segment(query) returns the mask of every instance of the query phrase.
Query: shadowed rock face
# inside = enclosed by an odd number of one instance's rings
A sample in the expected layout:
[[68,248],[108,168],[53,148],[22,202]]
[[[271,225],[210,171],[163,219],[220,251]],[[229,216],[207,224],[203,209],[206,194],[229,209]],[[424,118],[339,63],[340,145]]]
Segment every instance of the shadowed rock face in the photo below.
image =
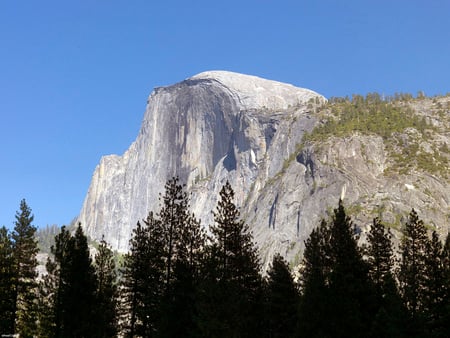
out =
[[[111,155],[103,157],[94,172],[91,184],[78,219],[92,238],[100,240],[103,234],[113,248],[123,252],[127,250],[131,232],[138,220],[145,218],[149,211],[159,211],[159,193],[163,192],[165,180],[177,175],[192,194],[191,208],[206,227],[213,221],[211,212],[215,207],[220,189],[227,179],[235,190],[237,204],[241,209],[241,214],[250,226],[260,250],[262,261],[266,264],[277,251],[293,261],[302,249],[304,240],[330,207],[335,207],[340,196],[344,193],[346,204],[380,203],[388,197],[394,201],[392,210],[407,210],[423,207],[425,197],[415,200],[408,197],[411,189],[405,187],[405,183],[386,178],[383,173],[387,158],[381,137],[356,135],[350,138],[330,141],[327,148],[319,152],[313,147],[299,149],[304,133],[312,130],[319,120],[308,101],[313,98],[317,105],[326,101],[323,97],[312,91],[277,82],[235,73],[218,71],[202,73],[172,86],[155,89],[150,96],[140,132],[136,140],[122,156]],[[448,182],[429,178],[424,174],[419,178],[433,188],[442,191],[442,197],[433,197],[444,211],[450,203]],[[370,223],[370,215],[366,215],[361,224]],[[371,199],[364,197],[379,194]]]
[[269,164],[274,160],[282,164],[283,158],[289,151],[288,124],[283,121],[293,115],[301,115],[309,99],[321,96],[311,91],[255,77],[226,72],[206,72],[172,86],[155,89],[150,96],[140,132],[136,140],[122,156],[104,156],[95,170],[90,188],[79,217],[89,235],[98,239],[102,236],[116,249],[126,252],[132,228],[151,210],[157,211],[159,204],[158,198],[167,179],[177,175],[185,182],[192,193],[192,208],[207,226],[212,220],[210,211],[214,209],[218,191],[228,178],[235,188],[238,204],[242,205],[258,175],[268,176],[279,170],[279,165]]

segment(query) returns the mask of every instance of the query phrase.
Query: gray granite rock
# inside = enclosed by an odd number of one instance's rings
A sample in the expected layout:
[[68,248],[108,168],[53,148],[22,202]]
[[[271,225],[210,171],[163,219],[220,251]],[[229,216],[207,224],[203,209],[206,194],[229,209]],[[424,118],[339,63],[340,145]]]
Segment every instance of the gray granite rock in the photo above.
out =
[[[265,267],[275,253],[280,252],[294,264],[298,262],[305,240],[310,232],[342,196],[347,206],[362,206],[364,211],[358,214],[356,220],[363,230],[368,227],[376,209],[389,221],[399,213],[406,213],[413,207],[424,211],[422,218],[433,217],[436,226],[443,231],[449,214],[450,192],[448,179],[440,179],[426,173],[417,172],[397,179],[383,174],[389,160],[381,137],[355,134],[347,138],[333,138],[320,146],[300,146],[305,132],[310,132],[321,119],[314,111],[326,101],[324,97],[312,91],[277,82],[246,75],[220,71],[202,73],[172,86],[155,89],[150,96],[141,129],[136,140],[122,156],[111,155],[103,157],[95,170],[90,187],[78,219],[92,238],[100,240],[103,235],[113,248],[123,252],[127,250],[131,232],[138,220],[145,218],[149,211],[159,211],[159,196],[167,179],[178,175],[191,193],[191,208],[206,227],[213,222],[211,211],[215,208],[219,191],[228,179],[236,192],[236,203],[241,209],[241,215],[251,227]],[[418,180],[424,184],[420,189],[416,187]],[[434,193],[424,194],[425,187]],[[430,210],[430,204],[440,210]],[[448,145],[448,134],[443,136]]]

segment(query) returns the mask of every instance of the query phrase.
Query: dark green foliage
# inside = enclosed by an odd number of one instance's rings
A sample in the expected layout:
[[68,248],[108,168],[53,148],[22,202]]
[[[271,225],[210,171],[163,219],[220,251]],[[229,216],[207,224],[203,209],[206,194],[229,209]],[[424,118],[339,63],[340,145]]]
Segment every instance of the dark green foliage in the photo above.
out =
[[15,276],[14,271],[13,248],[13,244],[10,235],[5,227],[1,227],[0,230],[0,335],[5,334],[12,334],[14,330],[15,291]]
[[[312,233],[310,238],[305,244],[304,267],[302,281],[302,291],[303,295],[300,322],[300,334],[306,332],[306,336],[363,337],[367,335],[374,310],[372,285],[369,280],[368,273],[368,267],[362,258],[362,254],[357,244],[354,227],[346,213],[341,200],[339,206],[334,211],[333,219],[329,225],[323,222],[320,228]],[[326,323],[320,322],[313,317],[318,313],[324,316],[319,318],[327,318]]]
[[431,239],[429,242],[426,257],[426,271],[424,286],[424,292],[423,307],[426,323],[425,322],[427,335],[431,337],[444,337],[446,336],[443,331],[443,325],[445,321],[446,312],[448,311],[447,307],[446,296],[449,286],[446,281],[445,262],[443,248],[442,244],[437,233],[433,230]]
[[445,285],[445,291],[444,295],[443,306],[444,314],[442,320],[442,332],[446,338],[450,336],[450,233],[448,233],[444,242],[442,258],[444,271]]
[[56,338],[62,337],[63,331],[63,320],[62,316],[64,309],[64,298],[67,282],[67,276],[69,268],[70,260],[68,252],[70,246],[71,236],[68,230],[63,226],[59,234],[55,236],[54,244],[51,248],[51,253],[53,257],[49,256],[46,265],[47,275],[45,275],[40,283],[39,288],[40,299],[39,302],[39,335],[43,337]]
[[95,301],[96,283],[94,270],[90,256],[86,238],[80,225],[79,224],[74,235],[69,242],[69,246],[67,254],[69,266],[61,270],[67,273],[63,282],[64,284],[62,304],[62,331],[61,333],[63,337],[88,337],[93,335],[94,329],[96,322],[91,319],[94,318],[96,302]]
[[369,269],[369,275],[376,288],[378,293],[382,296],[384,292],[386,281],[392,278],[392,269],[394,261],[392,244],[391,241],[391,234],[390,229],[386,229],[379,219],[375,217],[371,228],[367,236],[368,245],[367,248],[368,263]]
[[325,337],[330,335],[330,331],[329,322],[322,319],[329,317],[330,309],[328,305],[328,297],[329,275],[331,266],[330,245],[330,231],[326,222],[322,221],[319,227],[315,228],[305,242],[305,249],[302,262],[302,267],[300,271],[301,300],[298,335],[305,337]]
[[[222,189],[214,216],[215,224],[210,227],[211,235],[207,240],[199,221],[189,211],[189,201],[183,186],[175,178],[167,182],[165,194],[161,196],[161,210],[156,216],[152,213],[134,229],[129,253],[125,256],[120,285],[121,298],[118,306],[115,259],[112,252],[104,241],[99,244],[94,265],[90,257],[87,239],[80,225],[72,235],[64,226],[56,236],[46,267],[48,272],[39,283],[39,297],[36,297],[35,272],[36,243],[31,211],[23,200],[16,216],[16,228],[11,236],[3,226],[0,233],[0,334],[8,334],[19,331],[23,337],[39,336],[53,338],[88,337],[114,337],[118,335],[117,318],[120,310],[121,334],[126,337],[399,337],[450,337],[450,235],[443,246],[435,231],[428,237],[426,228],[413,209],[405,226],[400,248],[401,258],[396,269],[390,231],[376,218],[367,236],[367,245],[362,249],[357,243],[357,232],[340,200],[329,222],[322,221],[306,241],[297,289],[286,261],[279,255],[275,256],[266,278],[262,278],[256,249],[248,226],[241,220],[234,199],[234,193],[228,181]],[[354,97],[355,105],[370,99],[377,103],[379,98],[375,95],[368,98]]]
[[330,226],[330,238],[331,268],[329,280],[329,297],[330,307],[333,315],[330,319],[333,334],[337,337],[363,337],[367,334],[369,320],[373,314],[372,293],[372,287],[368,277],[368,268],[362,258],[361,250],[358,248],[355,233],[355,229],[350,219],[346,214],[341,199],[338,208],[334,210],[334,216]]
[[393,274],[394,260],[390,229],[386,229],[379,219],[375,218],[372,226],[367,236],[368,245],[366,251],[370,277],[374,287],[374,303],[376,313],[373,319],[370,334],[371,337],[400,337],[405,335],[404,329],[407,324],[406,319],[406,310],[402,303]]
[[295,284],[289,267],[287,263],[281,255],[278,254],[274,256],[271,267],[268,272],[266,283],[266,311],[265,315],[267,328],[266,335],[272,338],[281,338],[294,337],[296,329],[298,317],[299,295],[297,288]]
[[98,323],[94,320],[96,313],[96,280],[94,270],[90,256],[86,238],[79,224],[73,237],[63,226],[60,233],[55,238],[55,244],[51,249],[54,258],[47,261],[47,270],[48,274],[44,279],[41,285],[41,297],[45,297],[45,301],[40,301],[42,322],[40,329],[41,335],[58,338],[83,337],[90,337],[96,335]]
[[309,140],[322,140],[327,138],[332,135],[337,136],[347,136],[356,131],[365,134],[376,134],[381,136],[385,139],[391,138],[394,133],[403,132],[407,127],[412,127],[422,131],[428,126],[410,109],[386,100],[381,100],[378,94],[369,94],[365,97],[356,94],[351,100],[346,99],[342,100],[330,100],[326,108],[330,109],[335,118],[328,119],[326,123],[315,128],[313,132],[306,138]]
[[424,117],[416,114],[409,104],[405,104],[408,100],[405,95],[382,99],[378,93],[371,93],[364,97],[356,94],[351,98],[338,98],[330,99],[322,109],[324,123],[317,125],[311,133],[305,135],[302,143],[321,143],[332,137],[347,137],[357,133],[365,135],[378,135],[382,137],[391,162],[385,173],[404,174],[415,168],[445,177],[448,175],[449,160],[448,155],[438,149],[436,145],[432,147],[433,153],[424,151],[416,138],[407,136],[404,131],[410,128],[415,128],[423,139],[427,139],[429,131],[436,130],[436,127],[428,123]]
[[401,259],[400,268],[398,276],[400,284],[400,290],[406,306],[414,319],[420,318],[424,308],[425,287],[427,268],[427,257],[428,239],[426,229],[422,220],[421,221],[413,208],[410,214],[404,230],[404,235],[400,247]]
[[116,269],[114,257],[112,250],[108,247],[107,243],[102,239],[98,248],[98,251],[95,257],[95,261],[94,265],[97,284],[95,309],[96,327],[95,336],[99,338],[115,337],[118,331],[117,324],[117,282]]
[[165,337],[186,337],[195,331],[195,302],[199,276],[199,270],[202,257],[202,250],[205,245],[205,236],[200,224],[189,211],[189,201],[184,186],[179,184],[178,178],[173,178],[166,183],[165,192],[161,199],[161,209],[158,215],[161,223],[163,233],[165,253],[164,261],[165,265],[165,286],[160,329],[159,335]]
[[168,292],[173,281],[173,276],[175,267],[178,260],[182,261],[187,259],[187,252],[183,235],[189,217],[188,208],[188,202],[187,195],[183,188],[183,186],[178,183],[178,178],[173,178],[167,182],[165,188],[165,193],[161,198],[161,202],[162,204],[159,216],[164,232],[163,232],[166,248],[166,255],[165,259],[166,267],[166,280],[165,285]]
[[262,301],[262,282],[260,274],[257,252],[247,225],[239,219],[239,212],[234,203],[234,193],[230,185],[227,181],[220,192],[220,198],[214,215],[215,223],[210,229],[213,236],[208,252],[208,259],[205,265],[204,278],[199,318],[200,336],[231,337],[249,337],[261,335]]
[[252,236],[247,225],[243,221],[239,219],[239,212],[234,202],[234,193],[228,180],[220,192],[220,199],[218,202],[216,211],[214,215],[215,224],[211,228],[211,232],[214,236],[213,253],[218,262],[218,271],[222,280],[235,280],[243,285],[254,277],[259,274],[259,264],[256,247],[252,241]]
[[130,241],[130,251],[125,257],[122,281],[122,302],[121,306],[124,311],[122,314],[122,321],[126,324],[123,330],[126,337],[152,337],[156,335],[157,329],[161,315],[161,302],[165,277],[165,267],[163,258],[166,256],[164,245],[164,239],[161,225],[159,221],[155,219],[153,213],[149,214],[143,225],[139,222],[133,231],[133,235]]
[[56,310],[59,280],[59,265],[52,259],[48,258],[46,265],[46,269],[47,273],[39,283],[39,300],[38,304],[39,314],[38,318],[39,324],[38,332],[40,337],[45,337],[52,338],[56,337]]
[[156,218],[151,212],[142,226],[139,222],[134,232],[130,245],[130,252],[125,258],[122,287],[123,308],[127,310],[121,320],[128,325],[123,329],[126,336],[147,337],[185,337],[195,331],[196,297],[200,275],[200,268],[205,240],[205,236],[200,224],[189,211],[188,198],[183,186],[179,184],[176,177],[167,182],[164,194],[161,198],[161,210]]
[[427,288],[428,268],[427,270],[429,248],[430,246],[427,232],[422,220],[421,221],[413,208],[410,214],[404,230],[402,241],[400,247],[401,260],[398,274],[399,286],[399,290],[410,317],[409,335],[414,336],[423,336],[425,333],[425,323]]
[[35,238],[36,227],[32,224],[34,217],[31,213],[31,210],[24,199],[20,204],[20,209],[16,214],[16,219],[14,229],[12,233],[13,249],[15,284],[15,332],[19,333],[21,337],[31,337],[37,333],[37,286],[36,279],[37,275],[36,268],[38,263],[36,257],[38,251],[37,242]]

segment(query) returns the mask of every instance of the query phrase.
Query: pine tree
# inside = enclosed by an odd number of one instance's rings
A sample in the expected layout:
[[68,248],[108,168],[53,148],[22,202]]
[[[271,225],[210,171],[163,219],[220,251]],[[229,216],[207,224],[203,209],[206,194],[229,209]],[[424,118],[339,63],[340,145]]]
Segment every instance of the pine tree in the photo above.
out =
[[330,310],[328,304],[328,295],[329,277],[331,265],[330,248],[330,231],[327,223],[322,219],[320,226],[314,229],[308,238],[305,242],[305,249],[300,271],[300,285],[301,289],[300,312],[297,336],[312,337],[324,337],[332,335],[328,320],[322,320],[330,317]]
[[91,320],[95,314],[96,298],[95,300],[96,283],[95,274],[87,242],[87,239],[82,230],[81,224],[79,224],[74,235],[70,240],[67,254],[69,266],[68,265],[66,283],[64,293],[64,302],[63,306],[62,319],[64,331],[62,332],[64,337],[89,337],[94,335],[93,329],[95,322]]
[[[63,226],[60,233],[55,238],[55,246],[51,248],[51,251],[54,256],[54,261],[49,260],[47,263],[47,270],[50,276],[54,276],[54,280],[50,280],[49,286],[54,286],[53,296],[54,300],[53,308],[54,326],[55,330],[53,335],[57,338],[62,338],[67,330],[65,326],[64,314],[67,307],[67,291],[70,287],[69,273],[70,273],[71,258],[69,253],[72,245],[72,237],[69,231]],[[48,292],[53,292],[49,288]]]
[[287,263],[281,255],[277,254],[273,258],[271,267],[268,272],[266,297],[267,299],[266,321],[268,324],[268,337],[274,338],[278,337],[282,338],[289,337],[293,337],[295,333],[298,316],[299,294],[289,267]]
[[450,337],[450,233],[448,233],[445,240],[443,248],[443,253],[442,257],[444,272],[444,298],[443,302],[444,314],[442,321],[442,332],[445,337]]
[[426,322],[427,335],[434,337],[445,337],[443,330],[446,312],[446,275],[445,271],[443,246],[436,231],[433,231],[431,239],[428,245],[426,256],[426,271],[424,286],[424,311]]
[[[233,201],[234,193],[228,181],[220,191],[220,199],[214,214],[215,224],[210,228],[213,236],[212,243],[209,249],[209,260],[206,264],[209,268],[207,274],[210,281],[205,281],[208,291],[203,295],[201,315],[200,325],[204,331],[200,335],[217,337],[238,336],[245,337],[259,335],[262,327],[261,323],[262,281],[259,272],[260,268],[256,249],[252,240],[252,236],[247,225],[239,219],[239,212]],[[208,325],[208,321],[217,325]],[[211,304],[216,301],[219,304]]]
[[164,230],[164,234],[166,246],[166,255],[165,259],[166,267],[166,282],[165,280],[166,291],[169,292],[173,281],[173,275],[177,260],[181,261],[187,257],[186,247],[183,242],[183,234],[185,233],[189,218],[188,205],[188,198],[183,186],[179,183],[179,179],[176,177],[167,181],[165,188],[165,193],[161,197],[161,209],[158,215]]
[[15,285],[14,280],[15,278],[14,273],[13,244],[10,235],[5,227],[1,227],[0,230],[0,335],[5,334],[5,335],[14,333],[14,320],[15,298],[15,293],[14,289]]
[[151,211],[142,225],[139,221],[136,228],[133,231],[133,235],[130,241],[130,252],[125,256],[125,260],[121,285],[122,307],[125,311],[122,314],[122,322],[128,324],[122,329],[126,337],[152,337],[157,336],[161,318],[161,304],[164,288],[164,283],[166,275],[164,260],[166,256],[164,241],[163,229],[160,221],[156,219]]
[[367,236],[368,246],[367,251],[369,271],[369,275],[376,288],[376,290],[382,297],[386,281],[392,274],[391,268],[392,270],[394,263],[393,250],[391,240],[392,236],[389,229],[386,229],[379,219],[375,218]]
[[187,336],[195,331],[195,305],[199,274],[199,268],[205,242],[205,236],[199,221],[195,219],[195,215],[189,214],[189,200],[184,185],[179,184],[178,178],[173,178],[166,183],[164,194],[161,198],[161,209],[158,215],[163,229],[163,237],[165,241],[165,269],[166,273],[162,320],[160,336],[169,337]]
[[95,273],[97,282],[95,315],[96,319],[96,329],[95,336],[99,338],[115,337],[117,334],[117,302],[116,267],[113,253],[103,238],[98,248],[98,251],[95,257]]
[[55,260],[48,257],[46,264],[46,268],[47,274],[43,276],[42,280],[39,283],[38,319],[39,325],[38,330],[38,337],[43,337],[52,338],[56,337],[56,311],[58,290],[59,274],[59,267]]
[[330,242],[332,265],[330,276],[330,281],[329,292],[331,307],[333,312],[332,321],[332,327],[335,335],[343,337],[353,336],[354,337],[364,337],[367,333],[370,320],[373,316],[372,289],[368,274],[368,268],[362,258],[362,253],[357,244],[356,233],[354,225],[346,214],[342,201],[340,199],[338,208],[334,210],[334,215],[330,227]]
[[404,230],[402,241],[400,245],[401,260],[398,275],[400,291],[405,305],[409,312],[411,317],[411,336],[419,336],[423,334],[423,323],[426,279],[427,267],[427,250],[429,243],[425,226],[413,208],[410,214]]
[[37,331],[37,285],[36,281],[37,273],[36,269],[38,264],[36,256],[38,252],[37,242],[35,238],[36,227],[32,224],[34,217],[31,213],[32,212],[24,199],[20,203],[20,209],[16,214],[16,219],[14,229],[12,234],[13,246],[13,252],[15,275],[15,332],[19,333],[21,337],[32,337]]
[[404,328],[406,324],[406,310],[403,306],[401,300],[393,274],[394,260],[390,230],[385,227],[378,218],[374,218],[372,227],[367,235],[368,244],[366,252],[369,271],[369,275],[374,286],[376,314],[372,321],[372,326],[370,336],[374,337],[387,336],[391,336],[400,337],[404,335]]
[[41,336],[58,338],[85,337],[95,336],[95,329],[97,324],[93,319],[95,314],[96,300],[95,296],[96,282],[94,270],[90,256],[86,237],[79,224],[73,237],[63,225],[59,234],[55,236],[55,245],[50,248],[54,259],[49,258],[47,262],[47,273],[40,285],[40,324],[39,331]]
[[55,242],[50,249],[51,255],[47,258],[46,268],[47,274],[45,274],[39,284],[39,301],[38,305],[39,311],[39,337],[58,338],[63,337],[64,331],[63,313],[64,311],[66,289],[68,284],[67,278],[70,262],[70,258],[68,252],[72,236],[64,225],[55,237]]

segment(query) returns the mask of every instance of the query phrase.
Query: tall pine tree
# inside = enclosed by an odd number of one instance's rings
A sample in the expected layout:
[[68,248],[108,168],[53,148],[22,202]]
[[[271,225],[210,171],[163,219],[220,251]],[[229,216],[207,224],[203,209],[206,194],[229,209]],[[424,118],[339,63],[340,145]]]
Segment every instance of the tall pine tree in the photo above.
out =
[[133,231],[133,235],[130,241],[130,252],[125,256],[125,260],[121,285],[121,295],[123,312],[122,313],[123,332],[126,337],[153,337],[158,336],[161,319],[161,310],[166,272],[164,262],[166,255],[163,230],[160,221],[150,212],[147,218],[142,225],[139,221],[137,226]]
[[117,324],[117,284],[116,267],[113,253],[104,239],[102,239],[98,248],[94,264],[97,283],[95,312],[96,324],[95,337],[102,338],[115,337],[118,331]]
[[179,178],[175,177],[167,181],[164,193],[161,197],[161,208],[158,216],[162,226],[165,242],[165,272],[166,270],[164,301],[160,335],[167,337],[189,336],[196,330],[195,326],[196,308],[195,304],[198,285],[199,271],[202,254],[205,243],[205,236],[199,221],[189,211],[189,199],[185,190],[185,186],[180,184]]
[[374,286],[374,297],[376,314],[372,320],[372,327],[369,336],[376,337],[384,336],[389,337],[400,337],[405,334],[404,329],[406,325],[406,310],[402,304],[401,300],[393,273],[394,263],[394,256],[391,239],[392,236],[390,230],[385,227],[378,218],[375,218],[371,227],[367,235],[367,244],[366,253],[369,270],[369,275]]
[[426,331],[427,335],[431,337],[445,337],[446,335],[444,329],[447,311],[446,297],[447,291],[444,253],[442,243],[436,231],[432,231],[432,236],[427,248],[426,259],[426,271],[424,286],[424,308]]
[[371,227],[367,235],[367,240],[368,244],[367,249],[367,253],[369,269],[369,276],[382,297],[387,279],[392,277],[392,269],[394,265],[394,259],[391,238],[392,236],[389,229],[386,229],[379,219],[375,218]]
[[97,305],[95,296],[96,288],[96,280],[93,265],[90,256],[87,240],[79,224],[73,237],[65,227],[61,227],[61,232],[55,238],[55,244],[51,249],[54,259],[49,258],[46,266],[48,274],[44,278],[40,288],[41,296],[47,298],[40,301],[40,334],[47,337],[65,338],[78,337],[91,337],[96,335],[96,323],[93,319],[96,313],[95,309]]
[[55,243],[51,248],[51,256],[47,258],[46,269],[47,273],[40,282],[39,289],[39,336],[53,338],[63,337],[64,328],[63,327],[63,316],[65,300],[64,301],[66,287],[68,283],[67,278],[70,262],[70,258],[68,252],[72,236],[64,225],[55,237]]
[[345,211],[342,200],[340,200],[338,208],[334,210],[334,215],[330,227],[330,246],[332,265],[330,276],[329,294],[331,307],[333,314],[331,318],[331,324],[335,337],[364,337],[367,333],[370,320],[373,314],[372,291],[371,284],[368,277],[368,268],[362,257],[362,253],[357,244],[356,229]]
[[20,203],[20,209],[16,214],[16,219],[14,229],[12,234],[15,277],[15,332],[20,334],[21,337],[33,337],[37,331],[37,273],[36,269],[38,264],[36,256],[38,252],[37,242],[35,238],[36,228],[32,223],[34,218],[28,205],[24,199]]
[[0,230],[0,305],[0,336],[14,333],[14,325],[15,293],[15,282],[13,251],[13,244],[9,233],[5,227],[1,227]]
[[205,282],[208,291],[203,294],[200,325],[203,331],[200,335],[207,336],[226,337],[235,336],[246,337],[257,336],[261,334],[262,303],[262,280],[259,272],[260,268],[256,247],[252,241],[252,236],[247,225],[239,218],[239,212],[234,202],[234,193],[228,181],[220,190],[220,199],[214,214],[215,224],[211,226],[212,242],[209,250],[206,275],[209,279]]
[[450,337],[450,231],[446,237],[443,248],[443,258],[442,256],[444,271],[444,297],[443,304],[445,309],[442,326],[442,331],[446,337]]
[[332,331],[328,320],[322,320],[330,317],[330,309],[328,305],[328,295],[329,277],[331,265],[330,247],[330,232],[328,224],[322,219],[320,226],[312,230],[311,234],[305,242],[305,248],[302,261],[299,280],[301,291],[300,312],[297,337],[329,337]]
[[[310,237],[305,244],[304,264],[302,282],[302,292],[303,292],[300,321],[300,334],[315,337],[327,336],[340,337],[362,337],[366,336],[370,326],[369,324],[373,313],[372,287],[368,276],[368,268],[362,257],[362,253],[357,244],[355,228],[346,213],[341,199],[329,225],[323,221],[319,229],[313,231]],[[324,316],[313,318],[313,310]],[[326,321],[318,322],[316,318],[326,318]]]
[[267,273],[266,300],[266,310],[265,317],[268,328],[267,336],[273,338],[294,337],[298,318],[299,294],[289,267],[287,263],[281,255],[277,254],[273,258],[271,266]]
[[70,240],[67,254],[68,256],[68,268],[65,282],[64,299],[62,317],[62,337],[86,337],[93,336],[95,331],[94,328],[96,324],[93,320],[95,314],[96,298],[95,300],[96,282],[93,264],[91,259],[86,237],[83,232],[81,225],[79,224],[76,229],[74,236]]
[[404,230],[402,241],[400,247],[401,260],[398,275],[400,291],[405,305],[409,312],[411,318],[410,331],[410,336],[420,336],[424,335],[424,312],[427,266],[427,251],[429,244],[429,240],[427,236],[427,232],[422,220],[420,220],[414,208],[410,214]]

